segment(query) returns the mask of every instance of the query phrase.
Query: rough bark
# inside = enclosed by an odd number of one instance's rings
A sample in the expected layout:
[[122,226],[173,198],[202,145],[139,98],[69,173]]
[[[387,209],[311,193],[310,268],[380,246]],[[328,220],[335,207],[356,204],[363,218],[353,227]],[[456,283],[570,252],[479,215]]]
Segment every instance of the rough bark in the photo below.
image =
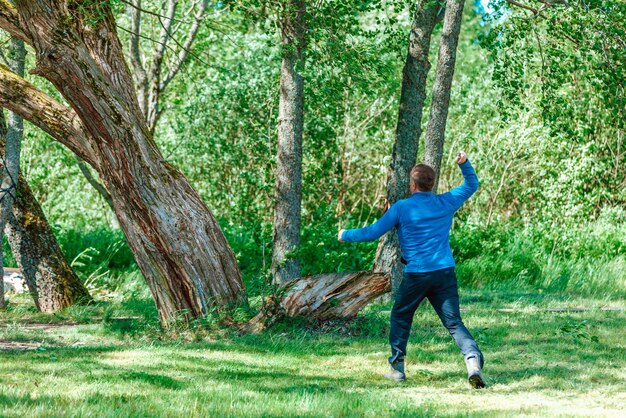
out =
[[296,280],[286,293],[281,304],[288,316],[303,315],[320,320],[324,320],[340,318],[352,318],[368,303],[389,290],[389,278],[384,273],[367,272],[335,273],[308,277]]
[[[80,157],[93,166],[111,195],[118,220],[138,264],[151,289],[161,320],[165,324],[182,314],[186,317],[197,317],[206,313],[209,307],[242,300],[244,287],[234,256],[218,224],[204,203],[180,171],[165,161],[156,146],[139,106],[116,32],[113,18],[107,4],[94,4],[99,18],[95,26],[82,22],[89,10],[73,8],[74,3],[58,0],[43,0],[36,2],[21,0],[16,2],[20,28],[32,42],[37,55],[37,68],[33,72],[47,78],[71,105],[80,121],[74,128],[83,128],[89,134],[73,140],[65,139]],[[0,100],[29,120],[37,120],[38,116],[23,110],[35,107],[39,94],[22,99],[29,105],[19,106],[6,99],[17,92],[7,92],[6,76],[0,76]],[[52,122],[58,128],[59,121]]]
[[[129,49],[128,54],[129,60],[134,70],[132,76],[139,106],[151,135],[154,136],[158,121],[163,113],[160,103],[161,96],[169,84],[176,76],[189,57],[191,47],[195,40],[208,5],[208,0],[200,0],[193,16],[183,46],[176,41],[180,48],[176,57],[169,62],[165,60],[166,49],[173,50],[172,46],[173,32],[178,32],[180,28],[173,25],[175,21],[182,25],[182,20],[175,19],[179,2],[175,0],[162,1],[162,8],[166,10],[165,15],[157,15],[160,26],[160,31],[156,46],[148,51],[142,51],[140,47],[140,39],[143,35],[142,20],[143,9],[141,0],[134,0],[126,3],[130,13],[131,24]],[[81,171],[90,185],[94,188],[114,212],[110,194],[103,184],[94,176],[88,166],[79,160],[78,164]],[[146,61],[151,63],[148,69],[145,65]]]
[[305,34],[306,30],[305,21],[306,5],[304,0],[290,0],[284,4],[285,10],[281,19],[282,57],[280,83],[278,140],[278,151],[276,171],[276,199],[274,219],[272,269],[273,279],[276,284],[283,284],[300,276],[300,264],[297,252],[300,242],[302,167],[303,110],[304,102],[304,81],[301,73],[304,62]]
[[389,276],[383,273],[377,273],[368,271],[339,273],[324,274],[297,279],[287,283],[284,288],[284,295],[280,301],[270,299],[263,310],[247,324],[246,331],[254,333],[261,331],[282,316],[305,316],[311,319],[322,321],[334,319],[349,319],[355,317],[360,310],[369,303],[390,290],[390,283]]
[[0,64],[0,106],[15,112],[50,135],[56,140],[67,147],[78,156],[92,165],[96,163],[91,159],[92,152],[87,139],[88,134],[74,110],[60,104],[52,98],[17,75],[8,68]]
[[[431,36],[441,8],[437,3],[429,0],[422,0],[418,6],[413,19],[409,42],[408,52],[404,66],[397,126],[393,148],[392,161],[388,171],[386,204],[391,205],[397,201],[406,197],[409,192],[409,176],[411,168],[415,165],[421,131],[421,124],[422,114],[425,98],[427,76],[431,66],[428,57]],[[381,239],[378,247],[373,270],[389,274],[392,281],[392,290],[394,294],[401,281],[404,268],[400,261],[401,257],[397,233],[395,228]]]
[[445,132],[450,99],[451,89],[455,67],[457,46],[462,20],[464,4],[464,0],[447,0],[444,20],[437,63],[436,75],[432,91],[432,101],[430,107],[428,123],[425,138],[425,163],[433,167],[436,173],[435,185],[432,191],[437,192],[445,137]]
[[39,204],[33,195],[25,179],[20,174],[18,184],[18,192],[5,231],[14,256],[26,280],[27,285],[38,309],[43,312],[54,312],[78,303],[86,303],[92,300],[88,292],[67,261],[51,229]]

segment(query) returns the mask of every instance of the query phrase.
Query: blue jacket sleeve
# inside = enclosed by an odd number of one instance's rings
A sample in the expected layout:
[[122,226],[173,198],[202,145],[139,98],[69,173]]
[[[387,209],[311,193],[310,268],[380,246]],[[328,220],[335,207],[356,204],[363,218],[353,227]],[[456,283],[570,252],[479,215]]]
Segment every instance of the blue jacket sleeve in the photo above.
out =
[[461,207],[463,203],[469,199],[478,189],[479,183],[477,176],[469,160],[464,163],[459,165],[465,181],[462,185],[457,187],[442,195],[442,197],[449,201],[455,210]]
[[394,227],[398,224],[398,203],[396,203],[389,208],[389,209],[378,221],[371,225],[364,228],[345,230],[342,235],[342,240],[346,242],[357,242],[372,241],[377,239]]

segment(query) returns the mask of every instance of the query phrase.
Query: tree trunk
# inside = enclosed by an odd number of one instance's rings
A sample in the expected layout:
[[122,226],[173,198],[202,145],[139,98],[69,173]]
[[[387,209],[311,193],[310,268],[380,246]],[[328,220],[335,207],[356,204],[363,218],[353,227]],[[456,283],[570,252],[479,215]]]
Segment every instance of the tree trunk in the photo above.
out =
[[283,298],[279,301],[270,299],[263,310],[259,314],[246,324],[246,332],[258,333],[282,316],[305,316],[310,319],[322,321],[336,319],[349,319],[355,317],[360,310],[369,303],[390,290],[390,283],[389,276],[383,273],[367,272],[334,273],[311,276],[295,280],[286,284]]
[[[0,244],[2,243],[4,230],[8,218],[11,211],[16,194],[20,160],[21,149],[21,145],[23,134],[23,121],[21,117],[13,112],[8,112],[7,129],[0,129],[6,136],[2,158],[3,165],[0,196]],[[23,77],[24,73],[25,57],[26,54],[24,42],[15,38],[11,38],[8,56],[9,65],[12,71]],[[0,308],[5,308],[4,286],[2,285],[0,296]],[[3,251],[0,251],[0,274],[4,277],[4,268]],[[4,115],[1,122],[4,124]]]
[[304,0],[291,0],[284,4],[285,10],[281,20],[283,57],[281,67],[278,139],[278,152],[276,172],[276,197],[273,238],[272,274],[275,283],[283,284],[300,276],[300,264],[297,252],[300,242],[302,163],[302,145],[303,129],[304,81],[301,73],[304,62],[305,34],[305,19],[306,5]]
[[[109,6],[101,2],[86,8],[63,0],[41,0],[36,2],[21,0],[17,2],[18,28],[9,6],[3,1],[0,7],[0,27],[21,34],[31,41],[38,58],[36,73],[48,79],[72,106],[73,111],[62,106],[40,92],[8,74],[0,74],[0,104],[22,112],[24,116],[53,134],[96,170],[112,197],[116,214],[137,262],[151,289],[162,323],[166,324],[180,315],[186,318],[203,316],[211,306],[241,301],[245,297],[244,288],[234,255],[213,215],[180,171],[165,161],[156,146],[138,104],[131,76],[125,63]],[[47,103],[45,114],[31,112],[43,102]],[[57,134],[64,131],[70,135],[62,138]]]
[[[5,231],[16,260],[21,269],[37,308],[44,312],[54,312],[78,302],[87,302],[91,300],[89,293],[66,261],[41,209],[24,178],[19,175],[19,158],[23,127],[22,118],[11,112],[9,116],[9,128],[5,136],[3,132],[4,120],[0,121],[0,146],[6,153],[6,164],[2,164],[2,171],[8,173],[8,179],[12,185],[15,180],[17,190],[8,194],[3,201],[0,229],[0,238]],[[16,74],[23,76],[24,72],[25,49],[22,41],[12,39],[10,55],[11,67]]]
[[[414,16],[409,41],[409,46],[403,73],[400,103],[391,164],[388,171],[386,204],[391,205],[397,201],[406,197],[409,192],[409,177],[410,171],[415,164],[421,132],[421,120],[425,97],[427,76],[430,69],[430,64],[428,57],[431,35],[437,20],[440,7],[437,3],[426,0],[422,0],[418,6]],[[392,281],[392,290],[394,294],[401,281],[404,268],[400,261],[401,257],[397,233],[395,228],[381,239],[378,247],[373,270],[389,274]]]
[[436,174],[436,178],[433,192],[437,191],[445,137],[445,132],[449,106],[451,90],[456,60],[456,53],[462,20],[464,4],[464,0],[447,0],[444,21],[439,50],[435,80],[433,85],[432,96],[427,129],[425,137],[425,163],[433,167]]
[[[130,13],[131,25],[128,57],[134,71],[132,75],[140,109],[144,117],[151,136],[155,133],[158,121],[164,110],[160,105],[160,97],[169,84],[176,76],[189,57],[191,47],[194,42],[208,6],[208,0],[200,0],[197,5],[196,13],[189,26],[184,44],[176,43],[180,49],[176,58],[166,63],[165,58],[166,49],[176,53],[174,48],[169,45],[173,30],[172,24],[175,20],[176,11],[179,3],[177,0],[162,0],[161,9],[167,10],[165,15],[159,16],[160,32],[157,45],[144,54],[140,47],[140,38],[145,37],[142,25],[142,14],[146,12],[143,8],[141,0],[134,0],[126,3]],[[111,211],[115,212],[110,194],[97,178],[92,173],[90,168],[81,160],[77,159],[79,168],[87,181],[110,207]],[[146,68],[146,62],[150,62],[150,68]]]
[[[0,266],[2,269],[0,272],[2,275],[2,283],[0,283],[0,310],[4,310],[6,308],[6,304],[4,288],[4,263],[3,252],[0,247]],[[5,118],[4,114],[4,110],[0,107],[0,138],[5,138],[7,131]],[[3,225],[5,220],[4,205],[4,198],[6,193],[2,190],[2,200],[0,200],[2,206],[0,209],[2,211],[0,214],[2,223]],[[2,179],[4,182],[4,175],[5,171],[4,168],[4,164],[2,164],[3,169],[1,171],[3,174]],[[2,244],[2,237],[3,232],[0,230],[0,244]],[[4,154],[3,150],[0,150],[0,154],[4,161]]]
[[77,303],[85,303],[92,300],[87,290],[66,260],[49,226],[42,210],[32,193],[25,179],[20,174],[18,184],[18,192],[5,231],[14,256],[25,277],[28,287],[38,309],[43,312],[54,312]]

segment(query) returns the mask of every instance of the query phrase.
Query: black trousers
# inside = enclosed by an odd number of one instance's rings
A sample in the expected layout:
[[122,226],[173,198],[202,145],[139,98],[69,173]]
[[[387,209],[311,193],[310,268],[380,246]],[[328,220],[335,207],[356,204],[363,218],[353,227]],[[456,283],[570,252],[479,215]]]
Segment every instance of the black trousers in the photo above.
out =
[[403,280],[398,290],[393,308],[391,312],[389,340],[392,354],[389,359],[390,363],[404,359],[414,314],[416,310],[424,298],[428,299],[444,325],[450,333],[466,359],[473,356],[479,356],[481,367],[484,361],[483,356],[474,339],[463,323],[460,315],[457,279],[453,267],[425,273],[405,273]]

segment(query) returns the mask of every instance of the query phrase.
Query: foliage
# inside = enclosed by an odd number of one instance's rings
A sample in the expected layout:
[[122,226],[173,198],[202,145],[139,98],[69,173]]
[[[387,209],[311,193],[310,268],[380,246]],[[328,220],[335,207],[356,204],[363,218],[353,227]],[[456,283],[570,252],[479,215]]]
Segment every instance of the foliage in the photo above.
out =
[[[535,18],[501,3],[487,19],[468,6],[460,39],[444,154],[441,191],[454,187],[462,180],[451,159],[458,149],[465,149],[476,168],[482,186],[456,217],[452,238],[461,280],[472,286],[494,288],[514,284],[524,289],[588,294],[623,293],[625,193],[623,107],[623,50],[616,48],[623,39],[623,6],[617,1],[578,3],[551,7]],[[305,274],[370,268],[377,243],[341,244],[336,241],[337,227],[361,227],[379,217],[395,129],[400,82],[411,12],[404,2],[321,2],[310,7],[305,84],[304,187],[302,245],[299,252]],[[216,215],[235,252],[251,296],[267,294],[270,258],[280,56],[275,15],[267,2],[225,2],[211,6],[193,49],[194,57],[169,87],[162,101],[165,110],[155,137],[166,159],[181,168]],[[75,264],[82,278],[105,293],[121,289],[137,294],[139,274],[108,207],[83,179],[72,154],[27,124],[22,168],[55,230],[70,262],[83,253]],[[141,39],[142,48],[150,48],[160,28],[157,17],[146,15],[148,39]],[[436,62],[438,27],[431,46],[431,63]],[[128,28],[128,13],[117,14],[119,27]],[[29,77],[32,82],[59,97],[43,80]],[[157,11],[156,2],[144,2],[145,7]],[[28,53],[28,67],[34,66],[34,54]],[[125,46],[127,33],[119,29]]]
[[538,227],[530,225],[514,227],[506,225],[492,226],[488,228],[469,224],[454,231],[451,241],[458,264],[457,269],[461,282],[478,288],[503,289],[513,286],[517,289],[561,294],[618,297],[626,297],[626,279],[623,273],[626,263],[624,238],[626,234],[625,211],[621,209],[602,213],[597,221],[574,228],[567,226]]
[[535,110],[546,130],[543,140],[549,143],[534,174],[543,185],[548,182],[561,186],[541,191],[536,186],[531,189],[532,195],[540,200],[541,204],[563,208],[579,219],[598,214],[603,205],[620,206],[626,202],[624,192],[623,147],[626,100],[626,55],[623,50],[626,45],[626,6],[623,1],[607,0],[581,0],[570,2],[555,2],[534,15],[525,10],[509,6],[503,0],[492,3],[496,10],[490,17],[494,22],[481,38],[482,44],[489,50],[493,63],[493,78],[499,96],[498,106],[506,122],[512,120],[519,114]]

